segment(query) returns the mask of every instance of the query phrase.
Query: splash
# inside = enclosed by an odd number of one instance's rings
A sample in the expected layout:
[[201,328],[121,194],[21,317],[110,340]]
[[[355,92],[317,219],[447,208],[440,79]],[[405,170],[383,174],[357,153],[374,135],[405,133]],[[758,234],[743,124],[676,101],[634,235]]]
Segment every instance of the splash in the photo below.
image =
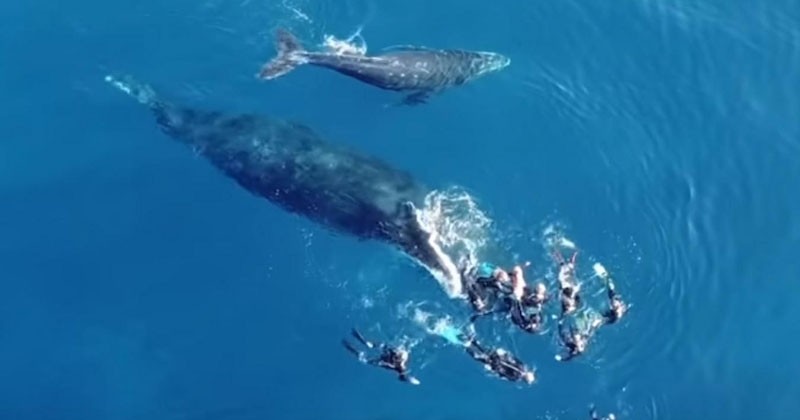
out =
[[544,228],[542,235],[544,245],[548,248],[554,248],[558,247],[576,250],[577,246],[573,241],[566,237],[561,226],[558,226],[554,224],[550,224]]
[[592,268],[596,276],[600,277],[601,279],[605,280],[609,277],[608,273],[606,269],[600,262],[597,262],[593,264]]
[[359,27],[352,35],[345,39],[339,39],[332,35],[327,34],[324,36],[323,47],[332,53],[339,55],[365,55],[367,51],[367,45],[365,40],[361,34],[363,28]]
[[444,339],[449,343],[454,345],[461,346],[465,346],[465,332],[460,328],[455,326],[451,318],[447,316],[439,318],[435,316],[431,313],[418,308],[414,308],[413,313],[411,317],[415,324],[422,328],[429,334],[438,336]]
[[491,221],[484,212],[479,209],[475,199],[465,191],[458,188],[452,188],[444,191],[435,190],[426,196],[423,208],[419,211],[419,221],[423,228],[436,234],[438,243],[444,252],[456,261],[459,266],[463,266],[476,259],[488,241]]
[[488,240],[488,231],[491,221],[478,207],[475,199],[466,192],[457,188],[452,188],[444,191],[434,190],[425,197],[423,206],[415,213],[421,228],[432,234],[429,243],[439,256],[447,273],[432,273],[442,287],[451,298],[463,297],[460,269],[468,268],[475,263],[477,256]]
[[287,0],[284,0],[282,3],[283,7],[291,12],[292,12],[294,19],[302,21],[309,23],[313,23],[310,17],[296,6],[292,4]]

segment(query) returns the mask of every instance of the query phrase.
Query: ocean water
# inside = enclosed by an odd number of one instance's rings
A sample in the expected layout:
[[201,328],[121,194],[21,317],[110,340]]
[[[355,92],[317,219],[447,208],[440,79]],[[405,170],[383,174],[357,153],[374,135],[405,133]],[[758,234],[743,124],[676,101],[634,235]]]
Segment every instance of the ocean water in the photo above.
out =
[[[0,6],[0,85],[2,89],[0,157],[0,419],[156,419],[160,420],[343,419],[584,419],[590,403],[623,419],[791,419],[800,417],[798,372],[800,265],[800,4],[793,0],[496,1],[252,0],[4,2]],[[147,112],[102,81],[109,72],[129,73],[182,103],[229,112],[258,112],[303,122],[325,137],[380,157],[436,188],[463,188],[491,221],[489,237],[499,264],[531,260],[530,278],[553,274],[543,241],[545,231],[560,232],[578,245],[581,272],[602,261],[633,308],[620,324],[600,330],[584,356],[565,364],[553,360],[559,345],[551,334],[528,336],[498,321],[480,327],[485,342],[509,348],[537,369],[538,383],[525,388],[489,376],[461,350],[424,331],[410,316],[415,308],[461,320],[467,312],[464,302],[448,298],[432,276],[384,245],[336,234],[248,194],[189,150],[162,135]],[[415,107],[391,107],[398,97],[324,69],[305,67],[270,83],[254,80],[260,65],[274,54],[273,35],[277,27],[289,27],[310,47],[319,47],[326,35],[346,38],[359,30],[371,53],[394,44],[495,51],[511,57],[511,66]],[[411,367],[422,382],[418,388],[399,382],[390,373],[358,364],[338,343],[353,326],[376,340],[413,342]]]

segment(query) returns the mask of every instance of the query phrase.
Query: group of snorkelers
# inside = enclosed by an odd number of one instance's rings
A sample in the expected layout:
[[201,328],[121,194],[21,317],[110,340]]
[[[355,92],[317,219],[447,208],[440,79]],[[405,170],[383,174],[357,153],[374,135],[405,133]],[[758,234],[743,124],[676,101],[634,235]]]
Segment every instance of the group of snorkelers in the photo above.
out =
[[[546,286],[541,280],[531,287],[526,282],[523,273],[523,266],[518,265],[509,270],[483,263],[461,273],[468,298],[473,310],[472,321],[484,315],[502,313],[507,314],[513,324],[528,333],[542,333],[545,324],[544,305],[551,299]],[[578,323],[568,321],[580,311],[584,305],[581,295],[581,285],[576,275],[577,251],[567,261],[557,249],[553,251],[554,259],[558,265],[558,300],[560,304],[560,315],[558,319],[558,336],[565,349],[565,354],[556,356],[556,360],[567,361],[585,352],[590,337],[600,326],[613,324],[623,317],[629,307],[617,292],[613,280],[603,266],[595,263],[594,270],[596,274],[604,283],[607,299],[607,307],[599,316],[591,317],[592,312],[581,316]]]
[[[513,382],[523,381],[529,384],[533,383],[535,379],[534,371],[517,358],[503,348],[488,348],[477,341],[473,329],[469,332],[460,337],[468,355],[483,365],[486,370],[492,372],[500,377]],[[368,340],[357,330],[353,329],[350,334],[363,346],[370,350],[378,349],[374,356],[369,357],[365,351],[359,350],[347,339],[342,340],[343,346],[361,362],[386,369],[397,373],[399,380],[416,385],[420,384],[419,380],[409,374],[408,363],[410,354],[409,350],[402,346],[393,346],[383,343],[376,344]]]
[[[515,325],[527,333],[539,334],[543,332],[546,318],[544,311],[546,303],[553,300],[544,282],[538,281],[531,286],[524,279],[524,269],[531,264],[516,265],[509,270],[486,263],[468,265],[461,270],[463,284],[472,312],[467,332],[460,332],[458,338],[469,356],[483,365],[486,370],[505,380],[530,384],[535,381],[535,371],[502,347],[490,348],[478,342],[474,331],[474,324],[479,318],[490,315],[504,314]],[[558,301],[560,305],[560,314],[557,318],[558,336],[565,352],[556,356],[556,360],[568,361],[584,353],[593,334],[602,326],[616,323],[627,313],[628,306],[617,291],[614,281],[602,265],[596,263],[593,267],[596,277],[603,282],[607,301],[605,309],[599,313],[588,308],[581,294],[581,283],[577,276],[577,250],[566,260],[557,248],[552,253],[557,266]],[[364,348],[379,350],[375,356],[369,358],[365,351],[359,350],[347,340],[343,340],[344,347],[362,362],[387,369],[396,372],[399,380],[417,385],[420,381],[408,373],[409,350],[401,346],[376,345],[369,341],[358,331],[353,328],[352,335]],[[614,414],[600,417],[592,405],[589,416],[594,420],[614,420]]]

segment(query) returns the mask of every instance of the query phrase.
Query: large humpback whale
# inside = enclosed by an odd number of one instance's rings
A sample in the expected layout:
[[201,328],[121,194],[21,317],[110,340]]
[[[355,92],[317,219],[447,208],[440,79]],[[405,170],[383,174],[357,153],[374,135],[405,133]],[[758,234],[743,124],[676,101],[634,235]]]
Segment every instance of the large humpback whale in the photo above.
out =
[[309,128],[301,124],[260,115],[246,114],[233,115],[184,107],[162,100],[150,87],[126,78],[107,76],[106,80],[150,108],[163,132],[197,151],[223,172],[253,194],[264,198],[290,212],[299,214],[330,228],[362,238],[379,240],[394,245],[435,275],[451,297],[461,294],[461,280],[456,266],[437,244],[435,232],[426,231],[421,225],[418,212],[430,190],[418,183],[406,172],[393,168],[381,160],[360,154],[348,148],[325,141]]
[[277,56],[263,66],[258,76],[262,79],[272,79],[282,76],[300,65],[307,64],[328,68],[386,90],[410,92],[404,101],[407,105],[425,102],[431,94],[452,86],[458,86],[488,73],[503,69],[510,64],[510,59],[500,54],[489,52],[478,52],[458,50],[440,50],[409,46],[397,47],[392,51],[376,56],[344,52],[313,52],[304,50],[298,40],[288,31],[281,29],[276,34]]

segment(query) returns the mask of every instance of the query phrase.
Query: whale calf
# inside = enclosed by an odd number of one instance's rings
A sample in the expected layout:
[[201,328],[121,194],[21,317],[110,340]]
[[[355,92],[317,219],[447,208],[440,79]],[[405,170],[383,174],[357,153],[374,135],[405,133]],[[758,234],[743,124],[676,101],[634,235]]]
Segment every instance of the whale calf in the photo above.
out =
[[260,79],[268,80],[277,78],[304,64],[308,64],[331,69],[382,89],[405,92],[409,92],[403,102],[407,104],[425,103],[431,95],[446,88],[463,84],[491,72],[498,71],[510,65],[510,58],[497,53],[456,50],[440,50],[410,46],[395,47],[393,51],[374,56],[350,52],[318,52],[306,51],[295,37],[286,30],[278,29],[276,36],[277,56],[265,64],[258,75]]
[[452,259],[444,253],[437,243],[435,232],[426,231],[420,223],[419,212],[430,190],[417,182],[406,172],[396,169],[376,158],[360,154],[348,148],[325,141],[305,125],[262,115],[248,114],[229,114],[180,106],[163,100],[149,87],[126,77],[107,76],[106,80],[152,110],[160,129],[169,136],[190,147],[251,193],[264,198],[290,212],[302,215],[329,228],[361,238],[378,240],[393,245],[430,271],[440,282],[451,297],[461,295],[461,277]]

